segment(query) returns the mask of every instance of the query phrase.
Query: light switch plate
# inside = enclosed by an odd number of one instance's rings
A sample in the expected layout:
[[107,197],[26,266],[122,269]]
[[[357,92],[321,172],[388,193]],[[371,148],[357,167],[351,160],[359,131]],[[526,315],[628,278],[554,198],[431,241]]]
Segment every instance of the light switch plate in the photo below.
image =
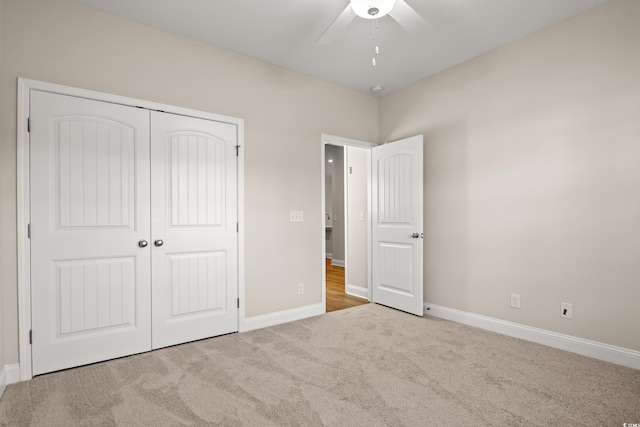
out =
[[291,210],[290,213],[290,222],[293,223],[299,223],[303,222],[303,211],[297,211]]
[[510,299],[510,306],[513,308],[519,309],[520,307],[520,294],[512,293],[511,292]]

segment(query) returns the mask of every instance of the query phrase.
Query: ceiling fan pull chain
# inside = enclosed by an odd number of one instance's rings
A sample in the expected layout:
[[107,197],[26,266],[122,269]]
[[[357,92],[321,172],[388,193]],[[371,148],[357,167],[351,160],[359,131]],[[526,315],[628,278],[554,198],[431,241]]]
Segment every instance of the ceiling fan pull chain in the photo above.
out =
[[[379,48],[377,44],[376,42],[375,44],[376,39],[377,19],[377,18],[372,20],[373,22],[372,35],[372,39],[374,42],[374,54],[377,55],[379,54]],[[372,66],[375,67],[376,65],[376,59],[374,55],[372,58]]]

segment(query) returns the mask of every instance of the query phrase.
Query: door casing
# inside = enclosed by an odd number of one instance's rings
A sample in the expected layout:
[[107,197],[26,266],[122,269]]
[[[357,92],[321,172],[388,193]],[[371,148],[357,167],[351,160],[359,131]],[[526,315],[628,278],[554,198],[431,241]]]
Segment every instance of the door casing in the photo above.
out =
[[20,381],[32,379],[31,346],[30,342],[31,320],[31,293],[30,289],[31,279],[30,271],[31,267],[29,230],[30,218],[30,200],[29,131],[30,91],[36,90],[119,104],[233,124],[238,128],[238,175],[237,179],[238,191],[238,294],[240,301],[238,315],[238,330],[244,331],[245,308],[244,239],[244,125],[243,119],[126,97],[50,83],[27,79],[18,78],[17,147],[17,212],[18,280],[18,326]]

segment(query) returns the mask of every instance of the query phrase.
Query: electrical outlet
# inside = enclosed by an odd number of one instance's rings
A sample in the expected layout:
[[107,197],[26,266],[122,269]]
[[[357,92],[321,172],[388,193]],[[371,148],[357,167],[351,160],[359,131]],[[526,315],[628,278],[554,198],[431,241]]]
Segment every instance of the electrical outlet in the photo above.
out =
[[290,213],[290,222],[293,223],[299,223],[303,222],[303,211],[295,211],[291,210]]
[[560,314],[562,318],[571,319],[572,319],[572,304],[570,303],[561,302],[561,314]]
[[304,283],[298,283],[298,295],[300,295],[304,294]]
[[520,307],[520,294],[512,293],[511,292],[510,299],[510,305],[512,308],[516,308],[519,309]]

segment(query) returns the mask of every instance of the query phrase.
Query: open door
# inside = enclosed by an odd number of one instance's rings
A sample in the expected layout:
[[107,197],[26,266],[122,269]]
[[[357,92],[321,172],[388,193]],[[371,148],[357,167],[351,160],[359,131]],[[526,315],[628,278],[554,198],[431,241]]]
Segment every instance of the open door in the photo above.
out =
[[372,302],[395,308],[421,317],[423,313],[423,135],[412,137],[372,148]]

